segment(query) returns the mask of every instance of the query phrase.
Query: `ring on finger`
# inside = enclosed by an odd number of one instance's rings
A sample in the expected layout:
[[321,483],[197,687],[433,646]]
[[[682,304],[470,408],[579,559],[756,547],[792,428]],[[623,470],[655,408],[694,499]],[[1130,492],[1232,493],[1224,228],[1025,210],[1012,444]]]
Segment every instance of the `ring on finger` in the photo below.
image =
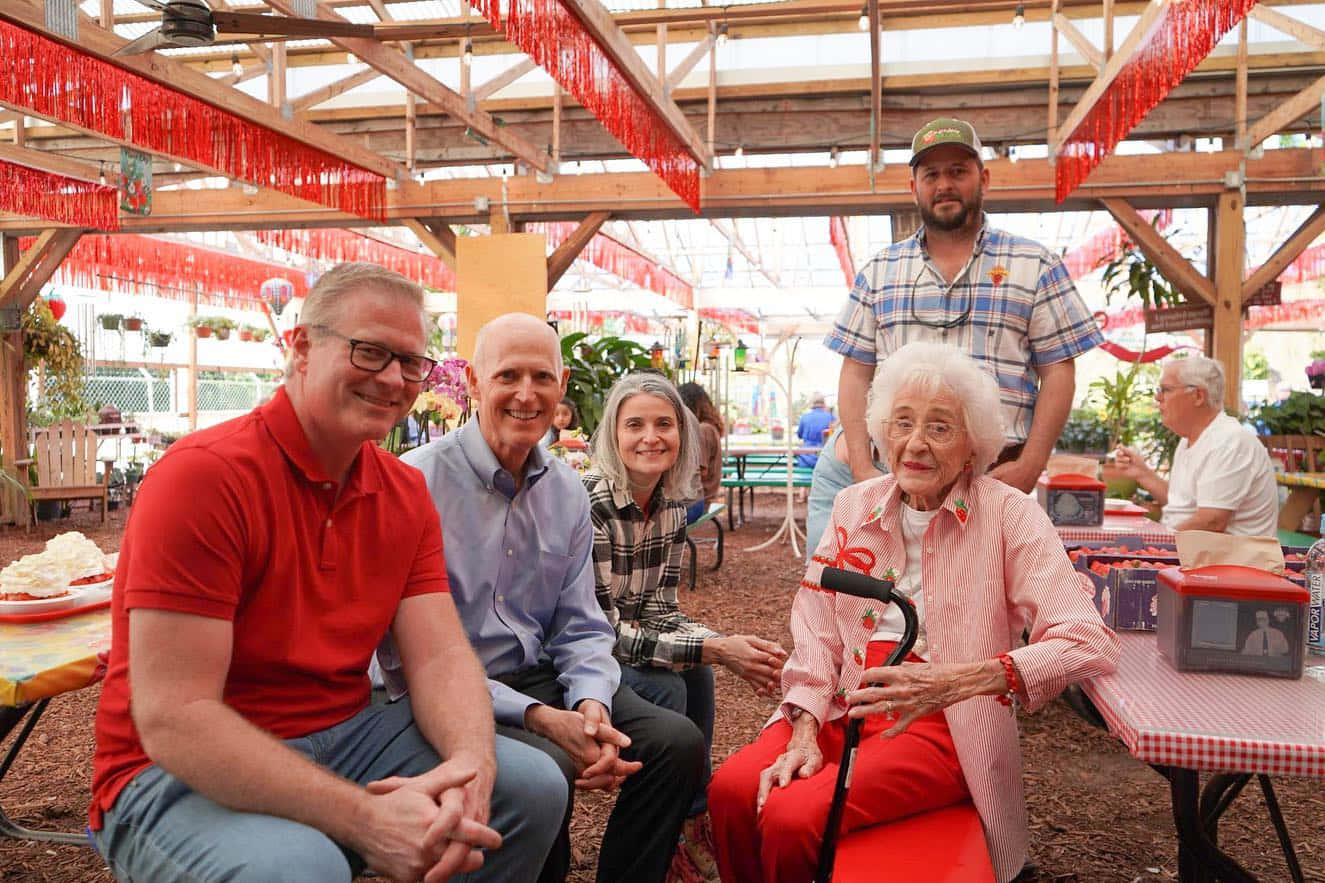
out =
[[884,709],[885,717],[890,718],[894,715],[894,702],[891,700],[885,700],[884,705]]

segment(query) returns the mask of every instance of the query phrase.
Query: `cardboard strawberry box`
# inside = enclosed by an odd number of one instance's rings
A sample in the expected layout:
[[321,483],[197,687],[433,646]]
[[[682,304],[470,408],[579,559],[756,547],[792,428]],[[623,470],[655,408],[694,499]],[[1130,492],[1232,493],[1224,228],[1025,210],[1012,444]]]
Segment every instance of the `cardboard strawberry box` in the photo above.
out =
[[1176,554],[1173,558],[1153,557],[1139,558],[1134,555],[1092,554],[1078,559],[1077,568],[1087,574],[1095,588],[1094,603],[1105,623],[1116,630],[1154,630],[1157,624],[1156,591],[1156,573],[1161,569],[1177,566]]

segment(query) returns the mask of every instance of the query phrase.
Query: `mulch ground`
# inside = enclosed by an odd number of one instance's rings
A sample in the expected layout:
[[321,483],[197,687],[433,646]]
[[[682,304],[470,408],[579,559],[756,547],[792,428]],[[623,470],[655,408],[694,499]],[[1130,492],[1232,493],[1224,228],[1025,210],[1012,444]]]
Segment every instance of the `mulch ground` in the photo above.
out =
[[[1169,880],[1177,877],[1176,849],[1167,784],[1155,771],[1131,758],[1119,741],[1085,723],[1060,700],[1038,713],[1022,716],[1022,743],[1035,872],[1024,878],[1034,883]],[[702,547],[698,590],[683,590],[682,607],[693,617],[721,631],[757,633],[791,646],[786,618],[802,569],[785,544],[755,554],[742,551],[773,534],[781,507],[772,493],[763,493],[758,506],[759,517],[728,536],[727,559],[717,573],[703,568],[713,560],[713,549]],[[20,824],[75,830],[84,826],[93,743],[92,720],[100,689],[93,688],[55,699],[16,764],[0,785],[0,806]],[[0,880],[9,883],[107,883],[112,879],[97,856],[87,848],[1,841]],[[1288,880],[1288,874],[1255,784],[1245,790],[1220,824],[1220,842],[1262,881]],[[1315,780],[1280,779],[1274,783],[1307,880],[1325,883],[1325,792]],[[714,744],[715,766],[755,736],[774,705],[754,696],[743,682],[721,669],[716,672],[719,710]],[[62,530],[81,529],[109,552],[118,548],[123,513],[112,513],[111,523],[103,529],[95,516],[77,512],[71,519],[28,532],[0,530],[0,563],[39,549],[46,539]],[[573,828],[575,855],[571,881],[592,882],[597,848],[610,804],[603,796],[580,796]]]

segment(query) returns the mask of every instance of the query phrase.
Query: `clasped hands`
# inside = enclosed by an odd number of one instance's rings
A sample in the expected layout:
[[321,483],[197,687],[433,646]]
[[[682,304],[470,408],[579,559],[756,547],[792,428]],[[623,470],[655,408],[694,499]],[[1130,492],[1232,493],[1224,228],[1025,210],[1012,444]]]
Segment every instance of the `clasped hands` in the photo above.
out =
[[641,762],[622,760],[619,752],[632,744],[630,738],[612,726],[609,713],[602,703],[590,699],[579,702],[576,710],[568,711],[541,704],[530,706],[525,715],[525,728],[551,741],[565,751],[574,762],[578,771],[575,786],[583,790],[615,790],[628,776],[642,769]]
[[370,796],[364,816],[355,820],[354,835],[350,843],[376,872],[396,880],[436,883],[479,868],[484,860],[481,850],[499,849],[502,837],[487,825],[494,771],[466,758],[454,758],[417,777],[398,776],[367,783],[366,790]]

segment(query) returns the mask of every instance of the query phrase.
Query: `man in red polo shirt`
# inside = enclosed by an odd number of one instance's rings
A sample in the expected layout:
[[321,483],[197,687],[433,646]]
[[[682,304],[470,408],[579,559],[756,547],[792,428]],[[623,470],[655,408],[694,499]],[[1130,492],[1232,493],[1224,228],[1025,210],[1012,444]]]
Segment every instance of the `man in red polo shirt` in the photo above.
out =
[[[370,264],[345,264],[324,275],[310,293],[293,336],[284,387],[249,415],[191,435],[174,445],[146,476],[125,532],[113,600],[113,644],[97,721],[90,827],[99,848],[120,880],[349,881],[365,864],[394,879],[435,881],[481,868],[473,879],[514,881],[535,874],[557,833],[567,797],[560,772],[545,755],[511,740],[496,741],[485,674],[466,639],[448,590],[439,521],[420,474],[373,444],[407,413],[430,370],[420,289],[399,275]],[[370,706],[369,658],[389,628],[400,647],[412,700]]]

